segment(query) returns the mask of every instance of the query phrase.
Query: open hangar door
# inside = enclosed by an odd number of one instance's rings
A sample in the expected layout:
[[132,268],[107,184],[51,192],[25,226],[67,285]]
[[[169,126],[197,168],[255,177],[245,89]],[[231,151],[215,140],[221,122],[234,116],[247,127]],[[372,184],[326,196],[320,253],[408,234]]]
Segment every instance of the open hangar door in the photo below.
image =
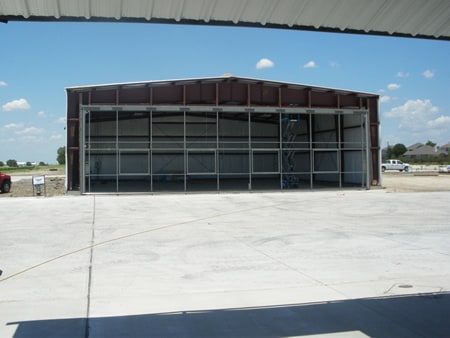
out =
[[182,109],[183,107],[101,106],[83,106],[83,144],[82,193],[92,193],[169,192],[271,190],[311,189],[354,186],[369,187],[368,156],[368,111],[343,110],[315,109],[313,113],[299,109],[250,109],[246,108],[220,109],[212,107]]

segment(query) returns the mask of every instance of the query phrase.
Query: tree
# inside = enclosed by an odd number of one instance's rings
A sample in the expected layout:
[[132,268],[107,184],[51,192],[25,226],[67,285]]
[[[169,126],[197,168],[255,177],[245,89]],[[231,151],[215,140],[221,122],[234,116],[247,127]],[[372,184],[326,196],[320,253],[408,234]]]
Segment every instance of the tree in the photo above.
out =
[[17,161],[13,159],[11,159],[7,161],[7,165],[10,167],[18,167]]
[[3,161],[0,161],[0,167],[4,166],[5,165]]
[[39,161],[39,166],[46,166],[46,163],[42,161],[40,163]]
[[426,143],[426,145],[433,147],[437,146],[435,145],[437,144],[431,141],[429,139]]
[[448,157],[448,154],[441,153],[441,155],[440,153],[437,160],[439,165],[442,165],[446,163],[448,161],[446,161]]
[[60,164],[65,164],[65,147],[60,147],[59,149],[58,147],[57,154],[57,162]]
[[392,149],[392,156],[396,158],[397,158],[404,154],[407,150],[406,146],[403,144],[395,144]]

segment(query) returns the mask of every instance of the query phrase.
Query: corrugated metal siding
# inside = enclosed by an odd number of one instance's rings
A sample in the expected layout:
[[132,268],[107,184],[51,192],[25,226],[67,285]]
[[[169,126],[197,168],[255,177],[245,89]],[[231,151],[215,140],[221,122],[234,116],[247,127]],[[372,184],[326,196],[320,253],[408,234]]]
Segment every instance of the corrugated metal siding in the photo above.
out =
[[391,35],[412,36],[450,40],[450,0],[273,0],[77,0],[0,0],[0,20],[105,20],[198,23],[263,26],[297,29],[302,29]]

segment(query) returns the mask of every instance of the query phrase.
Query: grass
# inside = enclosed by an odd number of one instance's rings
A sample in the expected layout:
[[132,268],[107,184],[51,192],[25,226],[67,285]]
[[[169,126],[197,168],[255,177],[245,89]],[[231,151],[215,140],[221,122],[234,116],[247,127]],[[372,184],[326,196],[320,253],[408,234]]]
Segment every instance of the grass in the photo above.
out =
[[45,166],[36,166],[14,167],[10,167],[6,166],[0,167],[0,172],[5,173],[12,173],[16,174],[21,173],[32,173],[36,171],[46,170],[62,172],[63,174],[65,171],[65,165],[49,165]]

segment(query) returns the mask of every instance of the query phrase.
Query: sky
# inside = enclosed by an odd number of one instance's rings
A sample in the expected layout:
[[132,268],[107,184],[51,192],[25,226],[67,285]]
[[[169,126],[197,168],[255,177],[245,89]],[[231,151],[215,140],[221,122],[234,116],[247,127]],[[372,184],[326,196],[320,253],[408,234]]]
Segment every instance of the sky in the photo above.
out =
[[284,30],[280,29],[124,23],[54,23],[11,22],[0,26],[0,162],[14,159],[19,162],[56,163],[57,149],[66,143],[66,88],[74,86],[126,82],[220,76],[226,74],[238,76],[374,93],[380,95],[381,147],[401,143],[408,146],[418,142],[425,143],[429,140],[440,145],[450,143],[450,42],[419,39]]

